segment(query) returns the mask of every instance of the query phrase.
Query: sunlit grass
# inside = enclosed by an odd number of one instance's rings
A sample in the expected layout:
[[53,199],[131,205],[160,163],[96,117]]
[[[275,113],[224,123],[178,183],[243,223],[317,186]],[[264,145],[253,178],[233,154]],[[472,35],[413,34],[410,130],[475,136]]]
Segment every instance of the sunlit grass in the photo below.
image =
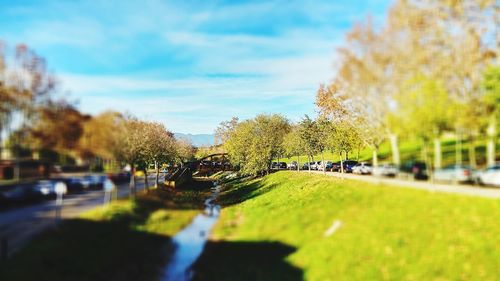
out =
[[[232,243],[245,241],[262,242],[276,242],[293,247],[297,250],[285,258],[288,263],[303,270],[304,278],[308,280],[496,280],[500,274],[500,201],[462,196],[388,187],[315,175],[299,174],[295,172],[278,172],[262,179],[236,184],[233,188],[227,187],[221,195],[221,203],[226,205],[213,234],[214,240]],[[239,273],[227,266],[221,268],[217,280],[230,280],[237,276],[239,280],[250,280],[257,275]],[[323,235],[336,219],[342,222],[341,227],[328,238]],[[210,265],[216,257],[207,252],[199,263]],[[272,280],[279,277],[268,271],[262,280]],[[234,257],[245,254],[233,252]],[[248,199],[241,203],[241,195]]]

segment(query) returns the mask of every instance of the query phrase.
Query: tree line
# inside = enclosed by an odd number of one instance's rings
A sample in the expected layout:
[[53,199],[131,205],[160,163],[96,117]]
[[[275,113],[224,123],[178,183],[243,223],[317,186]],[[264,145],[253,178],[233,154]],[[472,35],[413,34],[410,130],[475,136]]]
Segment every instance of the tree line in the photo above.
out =
[[422,148],[422,156],[428,167],[442,168],[441,142],[444,134],[451,135],[456,139],[455,159],[457,164],[462,164],[462,143],[467,143],[469,166],[477,167],[476,145],[478,141],[486,141],[486,164],[491,165],[495,163],[500,113],[500,71],[499,62],[500,34],[499,30],[500,10],[497,1],[481,0],[452,1],[398,0],[391,6],[383,23],[375,25],[370,18],[353,26],[347,33],[343,45],[337,49],[338,59],[334,66],[336,73],[331,82],[320,85],[316,93],[317,118],[312,119],[307,116],[296,124],[292,124],[280,115],[260,115],[253,119],[237,123],[235,119],[221,123],[216,132],[224,131],[225,148],[233,161],[240,164],[244,172],[256,174],[268,169],[271,160],[280,156],[317,155],[329,150],[336,152],[344,159],[351,150],[367,146],[373,151],[373,166],[377,165],[380,146],[385,141],[390,142],[393,164],[401,165],[399,142],[401,138],[419,140]]
[[[28,158],[32,157],[64,165],[71,164],[85,164],[98,171],[105,169],[119,169],[129,164],[133,175],[138,168],[147,173],[149,167],[154,167],[156,171],[156,185],[158,185],[158,175],[162,164],[180,164],[194,157],[195,148],[187,139],[178,139],[160,123],[144,121],[130,115],[112,111],[105,112],[95,116],[81,113],[73,102],[67,100],[67,95],[61,91],[56,75],[49,71],[45,60],[26,45],[20,44],[12,48],[0,40],[0,144],[1,155],[16,159]],[[131,188],[135,188],[134,176],[131,176]]]

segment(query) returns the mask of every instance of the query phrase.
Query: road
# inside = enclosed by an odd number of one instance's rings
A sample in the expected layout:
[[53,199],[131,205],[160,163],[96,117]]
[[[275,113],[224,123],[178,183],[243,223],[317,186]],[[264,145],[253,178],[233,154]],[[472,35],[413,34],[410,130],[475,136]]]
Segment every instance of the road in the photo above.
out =
[[[326,175],[341,178],[350,179],[368,182],[376,184],[383,184],[397,187],[418,189],[433,192],[440,192],[458,194],[470,196],[474,196],[493,199],[500,199],[500,188],[494,188],[480,187],[472,185],[459,185],[439,183],[433,183],[426,181],[416,181],[393,178],[386,178],[367,175],[343,174],[335,172],[326,172]],[[318,174],[323,174],[323,171],[311,171],[311,173]],[[302,171],[306,173],[310,171]]]
[[[0,238],[7,239],[8,245],[8,253],[10,254],[18,250],[27,242],[36,235],[48,228],[55,225],[55,216],[56,200],[46,201],[33,205],[7,210],[0,213]],[[66,219],[78,217],[82,213],[103,204],[104,200],[104,191],[100,190],[88,191],[84,193],[64,196],[61,218]],[[124,183],[117,186],[118,194],[118,198],[123,198],[129,196],[129,188],[128,183]],[[144,188],[144,181],[139,179],[137,182],[137,191]],[[149,176],[149,186],[154,185],[154,176]]]

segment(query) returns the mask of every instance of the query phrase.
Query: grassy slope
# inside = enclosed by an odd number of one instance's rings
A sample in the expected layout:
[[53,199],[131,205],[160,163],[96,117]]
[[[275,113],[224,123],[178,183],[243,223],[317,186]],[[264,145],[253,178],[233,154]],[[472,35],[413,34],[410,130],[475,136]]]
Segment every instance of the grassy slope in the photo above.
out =
[[[315,175],[298,174],[294,172],[279,172],[258,180],[239,183],[227,188],[221,195],[220,200],[225,207],[213,234],[214,242],[208,244],[205,252],[196,265],[198,272],[195,280],[307,280],[496,280],[500,274],[500,201],[379,186]],[[335,219],[344,222],[339,230],[329,237],[323,236]]]
[[205,188],[199,188],[177,191],[167,191],[154,194],[140,196],[134,201],[124,200],[113,203],[105,208],[100,207],[83,214],[81,218],[67,221],[61,224],[59,228],[48,231],[30,243],[27,247],[7,261],[0,264],[0,280],[73,280],[157,280],[161,268],[167,263],[171,245],[169,238],[190,222],[194,216],[200,212],[205,194]]
[[[399,147],[401,160],[404,161],[415,159],[422,160],[421,146],[421,142],[413,140],[408,140],[404,141],[401,141]],[[455,163],[455,140],[442,140],[442,153],[443,165],[450,165]],[[476,144],[476,155],[478,164],[483,165],[486,163],[486,146],[485,141],[478,141]],[[385,141],[381,146],[378,155],[380,161],[391,162],[391,150],[389,142]],[[364,161],[371,161],[372,155],[372,151],[368,146],[359,152],[359,160]],[[467,162],[469,158],[467,141],[462,143],[462,157],[463,161]],[[324,156],[326,160],[339,161],[340,159],[338,153],[325,152]],[[496,145],[497,159],[500,159],[500,138],[499,138]],[[349,158],[354,159],[358,159],[357,150],[350,153]],[[288,163],[292,161],[297,161],[297,157],[281,159],[280,160]],[[307,156],[300,156],[300,163],[308,162]],[[321,155],[317,155],[313,158],[317,161],[321,161]],[[431,158],[433,156],[433,151],[431,146],[429,153]]]

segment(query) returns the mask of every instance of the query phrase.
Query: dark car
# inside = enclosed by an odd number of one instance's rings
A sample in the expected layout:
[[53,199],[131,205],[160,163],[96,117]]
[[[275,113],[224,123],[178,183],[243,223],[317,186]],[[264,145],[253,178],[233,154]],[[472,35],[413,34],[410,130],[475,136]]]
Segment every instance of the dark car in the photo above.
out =
[[428,178],[427,168],[425,163],[424,162],[416,161],[408,161],[401,166],[400,171],[404,173],[411,174],[414,179],[421,180],[427,180]]
[[38,200],[43,198],[43,194],[36,188],[36,184],[29,183],[31,184],[18,184],[0,187],[0,196],[1,200],[10,203],[17,203]]
[[85,188],[92,189],[103,189],[104,183],[107,177],[103,175],[87,175],[82,178],[82,182],[84,182],[86,186],[85,187]]
[[287,164],[284,162],[279,162],[278,164],[278,168],[281,169],[286,169],[287,168]]
[[343,168],[345,173],[352,173],[354,166],[356,166],[358,163],[358,161],[352,160],[346,160],[341,164],[343,164]]
[[332,166],[330,170],[333,172],[339,172],[340,170],[340,161],[332,163]]
[[61,177],[59,178],[53,178],[52,180],[56,182],[62,182],[66,184],[68,194],[75,193],[81,193],[86,188],[88,188],[88,181],[81,179],[83,178],[73,177]]
[[128,182],[130,181],[131,174],[128,172],[119,172],[121,173],[116,173],[108,174],[108,177],[113,183],[118,184]]
[[307,162],[303,164],[302,169],[303,170],[309,170],[309,167],[311,167],[311,171],[313,166],[316,162]]

